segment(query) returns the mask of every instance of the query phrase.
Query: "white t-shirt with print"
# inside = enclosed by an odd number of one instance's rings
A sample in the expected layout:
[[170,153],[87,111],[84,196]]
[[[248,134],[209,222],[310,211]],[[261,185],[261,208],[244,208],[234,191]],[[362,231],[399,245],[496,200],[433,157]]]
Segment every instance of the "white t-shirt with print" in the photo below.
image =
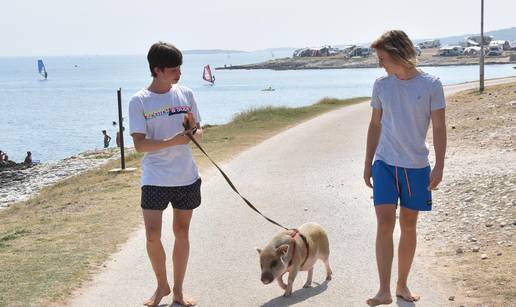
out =
[[[129,109],[130,134],[141,133],[146,135],[146,139],[163,140],[171,137],[184,130],[182,125],[184,117],[188,112],[192,112],[198,124],[202,121],[191,89],[177,84],[172,86],[169,92],[162,94],[154,93],[145,88],[139,91],[130,99]],[[193,159],[190,144],[171,146],[157,151],[145,153],[141,164],[142,168],[141,186],[148,185],[170,187],[191,185],[199,178],[199,171]]]

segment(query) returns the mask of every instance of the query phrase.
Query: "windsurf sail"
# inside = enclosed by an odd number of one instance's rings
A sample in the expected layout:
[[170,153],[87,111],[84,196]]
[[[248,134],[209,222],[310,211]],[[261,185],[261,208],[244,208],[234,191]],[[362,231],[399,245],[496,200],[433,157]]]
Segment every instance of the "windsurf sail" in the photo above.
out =
[[203,74],[202,78],[206,81],[211,83],[212,84],[214,83],[215,79],[214,75],[212,74],[211,69],[209,65],[205,65],[203,69]]
[[43,61],[40,58],[37,63],[38,64],[38,68],[39,74],[41,74],[46,80],[48,76],[48,74],[44,65]]

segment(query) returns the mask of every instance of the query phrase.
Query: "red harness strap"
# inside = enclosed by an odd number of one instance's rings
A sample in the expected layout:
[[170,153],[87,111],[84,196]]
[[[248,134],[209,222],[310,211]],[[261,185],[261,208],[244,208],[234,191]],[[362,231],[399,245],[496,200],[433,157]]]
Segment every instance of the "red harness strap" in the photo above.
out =
[[308,242],[306,238],[303,234],[300,233],[298,229],[292,229],[292,233],[290,233],[290,237],[293,239],[292,256],[289,262],[289,264],[288,266],[290,267],[294,258],[296,250],[296,246],[295,237],[298,233],[306,245],[307,250],[305,258],[302,264],[301,263],[301,268],[305,264],[308,258],[309,254],[309,246]]

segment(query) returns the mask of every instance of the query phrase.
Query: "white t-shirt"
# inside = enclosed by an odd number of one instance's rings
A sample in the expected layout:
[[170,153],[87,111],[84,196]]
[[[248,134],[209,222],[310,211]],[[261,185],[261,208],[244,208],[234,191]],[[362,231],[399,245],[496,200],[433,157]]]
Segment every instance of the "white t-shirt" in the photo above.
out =
[[[145,89],[139,91],[130,99],[129,109],[130,134],[141,133],[146,135],[146,139],[163,140],[171,137],[184,130],[182,125],[184,117],[188,112],[192,112],[198,124],[202,121],[191,89],[178,85],[173,85],[169,92],[162,94],[158,94]],[[145,153],[142,162],[142,169],[141,186],[147,185],[171,187],[191,185],[199,178],[199,171],[193,159],[190,144],[171,146],[157,151]]]
[[379,143],[375,155],[375,160],[381,160],[390,165],[408,168],[423,168],[429,165],[429,150],[426,138],[432,111],[446,107],[442,84],[438,78],[423,72],[408,80],[400,80],[394,75],[380,78],[375,81],[371,103],[372,108],[382,108],[381,131]]

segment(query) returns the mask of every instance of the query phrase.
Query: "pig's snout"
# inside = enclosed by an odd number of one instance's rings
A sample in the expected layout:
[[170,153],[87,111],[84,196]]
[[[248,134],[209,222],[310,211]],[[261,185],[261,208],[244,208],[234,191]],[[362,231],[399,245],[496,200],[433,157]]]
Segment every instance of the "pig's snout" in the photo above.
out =
[[261,280],[264,284],[268,284],[272,282],[274,279],[272,273],[268,272],[263,272],[261,276]]

